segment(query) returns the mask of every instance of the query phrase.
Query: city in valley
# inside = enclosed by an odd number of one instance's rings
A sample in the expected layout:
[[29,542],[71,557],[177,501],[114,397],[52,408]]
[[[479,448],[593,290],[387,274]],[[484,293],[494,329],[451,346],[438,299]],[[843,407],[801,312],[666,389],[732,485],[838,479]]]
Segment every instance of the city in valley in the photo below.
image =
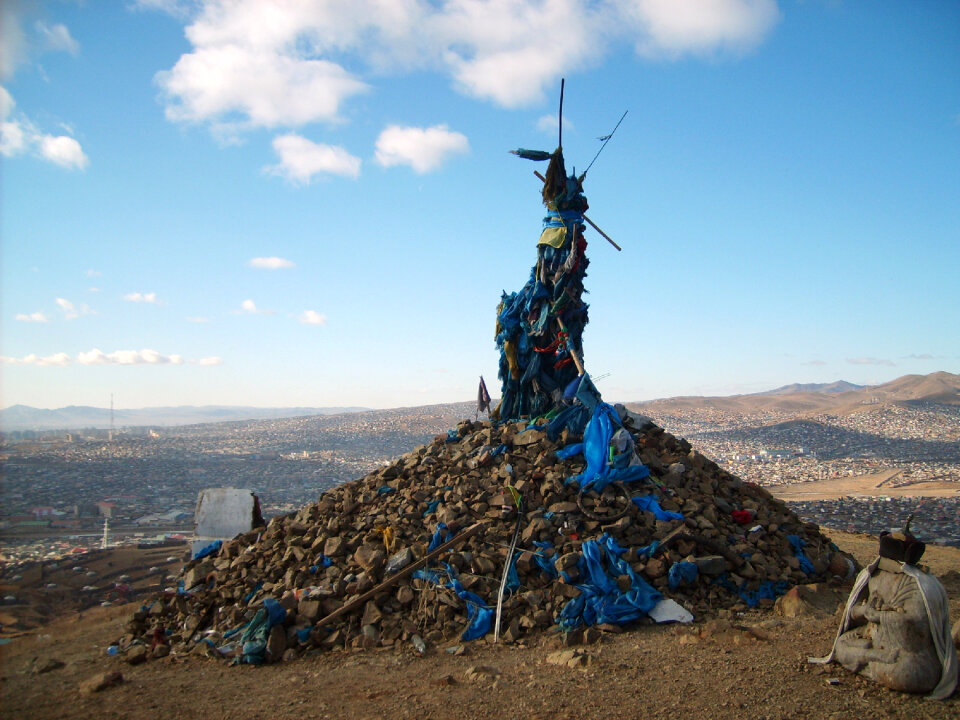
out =
[[[215,487],[248,488],[259,496],[264,517],[294,511],[335,485],[359,478],[477,413],[472,402],[424,407],[186,425],[31,431],[5,428],[3,444],[3,497],[0,536],[4,566],[29,558],[49,559],[84,548],[178,540],[192,534],[194,509],[200,489]],[[913,513],[912,530],[927,542],[960,545],[960,376],[937,372],[844,392],[788,391],[724,398],[683,398],[628,404],[742,479],[762,485],[789,503],[804,518],[826,527],[873,534],[901,526]]]

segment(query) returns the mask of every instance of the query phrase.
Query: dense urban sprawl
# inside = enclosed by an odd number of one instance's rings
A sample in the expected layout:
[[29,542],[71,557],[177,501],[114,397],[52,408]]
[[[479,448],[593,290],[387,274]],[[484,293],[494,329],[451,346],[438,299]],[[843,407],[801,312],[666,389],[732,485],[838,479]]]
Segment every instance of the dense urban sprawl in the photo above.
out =
[[[21,432],[6,435],[3,448],[3,502],[0,511],[0,534],[4,559],[61,553],[74,546],[96,546],[107,521],[114,542],[190,532],[198,491],[210,487],[243,487],[258,494],[265,517],[293,511],[335,485],[364,476],[379,465],[413,449],[475,412],[469,402],[436,406],[309,417],[131,429],[117,431]],[[916,509],[915,527],[930,540],[960,544],[960,416],[957,406],[929,404],[919,408],[880,404],[849,415],[819,415],[802,419],[787,411],[737,412],[706,408],[655,411],[654,420],[739,477],[765,486],[890,472],[887,488],[933,480],[957,483],[957,496],[922,501],[879,497],[794,503],[801,516],[829,527],[870,532],[897,527]]]

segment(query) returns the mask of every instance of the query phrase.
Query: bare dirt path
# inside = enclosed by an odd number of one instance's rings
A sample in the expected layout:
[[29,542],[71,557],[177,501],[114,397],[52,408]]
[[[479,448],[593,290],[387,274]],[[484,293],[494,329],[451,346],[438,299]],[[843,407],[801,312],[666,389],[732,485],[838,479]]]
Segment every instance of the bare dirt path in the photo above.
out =
[[960,483],[945,481],[916,482],[908,485],[892,486],[887,483],[902,471],[892,470],[880,473],[851,477],[845,477],[769,486],[766,489],[779,499],[790,502],[797,501],[831,500],[851,496],[937,497],[960,497]]
[[[581,668],[550,664],[549,659],[559,648],[559,638],[543,635],[524,645],[469,644],[459,657],[433,647],[421,658],[411,649],[317,654],[294,662],[260,667],[234,667],[201,657],[166,658],[132,666],[105,655],[105,647],[121,633],[133,607],[117,606],[64,616],[2,647],[0,718],[127,718],[137,720],[164,718],[346,718],[661,718],[701,720],[716,718],[929,718],[940,720],[960,717],[960,698],[937,703],[887,690],[835,667],[808,666],[806,656],[826,654],[836,630],[836,617],[781,618],[768,611],[684,627],[646,626],[619,634],[604,634],[599,643],[579,647],[589,658]],[[923,559],[948,587],[953,622],[960,618],[960,549],[931,547]],[[832,532],[832,539],[864,563],[876,553],[876,538]],[[89,696],[78,691],[80,683],[105,670],[120,670],[124,682]],[[39,675],[34,670],[50,658],[62,661],[65,666]]]

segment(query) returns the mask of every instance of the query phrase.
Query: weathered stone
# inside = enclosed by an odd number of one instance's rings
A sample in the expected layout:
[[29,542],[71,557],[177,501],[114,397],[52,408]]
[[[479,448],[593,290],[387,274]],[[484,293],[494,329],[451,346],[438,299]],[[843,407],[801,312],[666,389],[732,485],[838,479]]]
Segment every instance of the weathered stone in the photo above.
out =
[[92,694],[103,690],[115,685],[122,683],[124,679],[122,673],[115,671],[106,671],[98,674],[84,681],[79,684],[79,691],[83,694]]
[[126,662],[131,665],[137,665],[147,661],[149,657],[149,650],[147,646],[138,644],[130,647],[126,652],[124,657]]
[[281,623],[272,627],[269,634],[266,649],[266,658],[268,662],[274,662],[280,660],[287,647],[287,635]]
[[369,572],[377,572],[383,567],[385,560],[385,555],[381,547],[374,545],[364,544],[357,548],[354,554],[354,561],[364,569]]
[[305,598],[300,600],[297,609],[297,616],[302,617],[305,622],[310,623],[314,622],[320,617],[321,603],[319,599],[313,599]]
[[327,539],[324,545],[323,554],[328,557],[335,558],[342,556],[345,551],[345,541],[342,537],[334,536]]
[[727,569],[727,561],[723,556],[715,555],[707,556],[694,558],[694,561],[697,566],[698,571],[701,575],[714,576],[722,575]]
[[834,614],[839,603],[840,599],[832,589],[822,583],[802,586],[796,586],[792,588],[785,594],[776,600],[774,607],[776,613],[784,617],[798,617],[808,615],[820,615],[824,616]]
[[36,661],[33,667],[33,674],[44,674],[65,667],[65,663],[59,659],[53,658],[49,658]]
[[656,558],[652,558],[645,564],[644,572],[646,576],[653,579],[657,578],[661,578],[665,576],[667,572],[666,565],[662,559]]

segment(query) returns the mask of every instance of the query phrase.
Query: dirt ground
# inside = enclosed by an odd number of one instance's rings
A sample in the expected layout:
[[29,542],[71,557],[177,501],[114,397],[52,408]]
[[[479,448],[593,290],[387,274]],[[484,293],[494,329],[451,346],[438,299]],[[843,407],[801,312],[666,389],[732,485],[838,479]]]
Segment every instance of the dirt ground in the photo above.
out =
[[926,481],[897,486],[889,483],[902,472],[895,469],[873,474],[851,477],[843,477],[771,486],[767,488],[775,497],[788,502],[800,501],[831,500],[852,496],[933,497],[960,497],[960,483],[948,481]]
[[[132,720],[203,717],[208,719],[283,718],[552,718],[664,718],[698,720],[717,718],[930,718],[960,718],[960,697],[937,703],[887,690],[836,667],[809,666],[805,658],[828,653],[839,620],[836,616],[779,617],[769,610],[684,626],[642,626],[620,634],[604,633],[598,643],[576,647],[585,657],[580,667],[552,664],[550,658],[561,649],[558,636],[545,635],[514,646],[469,642],[461,655],[450,654],[445,647],[431,648],[421,658],[410,648],[360,652],[328,652],[265,667],[234,666],[197,656],[169,657],[134,666],[105,654],[106,645],[119,636],[135,605],[94,608],[60,617],[0,647],[0,718],[128,718]],[[951,619],[960,619],[960,549],[930,547],[923,561],[944,582],[951,599]],[[828,531],[840,547],[867,563],[876,554],[876,538]],[[94,694],[83,694],[78,687],[84,681],[109,669],[122,672],[123,682]],[[35,671],[53,658],[65,664],[42,674]]]

